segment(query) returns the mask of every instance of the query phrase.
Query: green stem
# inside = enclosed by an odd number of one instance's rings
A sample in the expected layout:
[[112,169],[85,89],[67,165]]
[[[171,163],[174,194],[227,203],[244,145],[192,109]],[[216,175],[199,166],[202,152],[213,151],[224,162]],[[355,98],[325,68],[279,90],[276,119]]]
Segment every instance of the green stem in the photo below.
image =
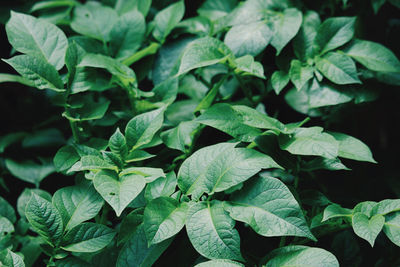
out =
[[122,61],[122,63],[128,66],[129,66],[138,61],[144,57],[150,55],[155,54],[158,50],[160,48],[160,44],[158,43],[153,42],[148,46],[137,52],[131,56],[126,59]]
[[230,73],[228,72],[219,80],[217,84],[214,85],[212,89],[211,89],[203,99],[198,105],[195,110],[195,114],[196,113],[201,110],[209,108],[213,103],[218,93],[219,89],[230,75]]
[[80,143],[81,141],[80,135],[79,133],[79,129],[76,121],[69,120],[70,126],[73,136],[74,140],[76,143]]

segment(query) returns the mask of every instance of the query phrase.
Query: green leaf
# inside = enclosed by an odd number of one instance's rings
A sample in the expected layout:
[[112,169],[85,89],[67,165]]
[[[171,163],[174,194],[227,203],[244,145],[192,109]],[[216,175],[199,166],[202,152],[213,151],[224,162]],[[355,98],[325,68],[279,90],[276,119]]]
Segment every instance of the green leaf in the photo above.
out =
[[74,9],[73,15],[71,23],[71,28],[76,32],[81,34],[92,38],[97,39],[103,42],[109,41],[109,36],[112,29],[114,25],[118,19],[118,15],[116,11],[109,7],[104,6],[98,2],[90,1],[83,5],[82,5]]
[[124,217],[121,223],[118,235],[118,247],[121,243],[125,243],[136,231],[141,224],[142,226],[143,218],[143,214],[144,208],[137,208]]
[[2,249],[2,251],[0,251],[0,263],[2,266],[9,267],[25,267],[24,261],[22,257],[8,249]]
[[223,209],[223,202],[215,200],[211,202],[198,202],[194,204],[189,208],[187,216],[186,227],[187,233],[190,240],[195,249],[203,256],[209,259],[222,259],[243,260],[240,250],[240,238],[238,233],[234,228],[235,223]]
[[240,57],[245,55],[249,55],[256,56],[269,44],[273,36],[273,33],[269,27],[263,22],[253,22],[253,23],[237,25],[232,27],[225,35],[224,43],[229,47],[236,56]]
[[152,182],[147,184],[145,191],[145,197],[147,200],[151,200],[160,197],[164,196],[168,197],[172,195],[175,191],[177,184],[177,180],[176,175],[174,172],[171,172],[167,173],[165,178],[161,177],[157,179]]
[[146,183],[150,183],[161,177],[166,177],[165,173],[164,173],[163,169],[159,168],[145,167],[131,167],[125,169],[119,173],[120,176],[125,175],[131,174],[135,174],[143,176],[145,179]]
[[182,56],[180,65],[178,75],[181,75],[189,71],[194,69],[212,65],[225,61],[229,58],[234,58],[231,50],[223,43],[217,39],[210,37],[205,37],[196,40],[190,43],[185,49]]
[[178,187],[187,195],[192,195],[192,199],[199,199],[203,193],[211,194],[224,191],[248,179],[262,169],[273,168],[281,168],[278,164],[274,162],[272,158],[255,150],[244,148],[235,148],[236,143],[221,143],[203,148],[194,153],[182,163],[178,173]]
[[56,70],[60,70],[64,65],[64,59],[68,44],[65,34],[56,26],[43,20],[40,20],[32,16],[11,11],[11,17],[6,26],[7,37],[14,49],[22,53],[39,58],[47,63],[47,62],[54,66]]
[[339,147],[339,142],[335,140],[335,138],[328,134],[321,132],[324,130],[320,127],[313,127],[309,128],[297,128],[292,135],[279,135],[279,144],[280,148],[289,152],[296,155],[311,155],[320,156],[332,159],[338,157]]
[[156,133],[161,127],[164,119],[164,115],[165,107],[161,107],[161,108],[148,112],[138,115],[129,121],[126,127],[125,134],[127,142],[128,148],[132,151],[146,144],[150,143]]
[[14,209],[4,198],[0,196],[0,216],[2,216],[8,219],[10,222],[15,223],[17,219],[16,216],[15,210]]
[[80,161],[75,164],[68,172],[77,171],[84,171],[91,170],[89,171],[98,170],[102,170],[102,169],[118,171],[118,167],[113,164],[111,164],[102,158],[101,158],[97,156],[90,155],[86,155],[88,156],[83,156]]
[[374,215],[380,214],[381,215],[386,215],[392,212],[396,212],[400,210],[400,199],[386,199],[379,202],[374,207],[371,212],[371,216]]
[[338,155],[341,157],[361,161],[365,161],[375,163],[377,163],[373,158],[372,154],[368,146],[358,139],[348,135],[342,133],[332,132],[328,133],[333,136],[339,143],[339,151]]
[[17,162],[10,159],[6,159],[5,164],[7,168],[11,173],[14,176],[26,182],[31,183],[38,186],[42,180],[51,174],[55,172],[55,168],[51,160],[44,160],[39,164],[32,161]]
[[141,45],[145,35],[146,27],[144,16],[138,11],[134,10],[121,16],[118,20],[114,25],[110,33],[110,47],[113,57],[117,58],[122,60],[134,54]]
[[283,71],[276,71],[272,74],[271,79],[271,84],[276,94],[279,94],[289,82],[289,74]]
[[346,208],[342,208],[341,206],[336,204],[332,204],[325,208],[324,212],[323,213],[323,217],[322,222],[326,221],[332,218],[343,217],[351,217],[353,212],[352,211],[352,210]]
[[157,107],[165,105],[169,105],[173,103],[175,100],[177,96],[179,87],[179,79],[174,77],[166,80],[160,83],[156,86],[153,88],[152,93],[154,93],[153,97],[149,98],[149,101],[153,102],[155,105]]
[[178,126],[166,131],[161,133],[161,137],[166,146],[170,148],[179,150],[183,152],[184,152],[189,148],[193,141],[194,137],[192,133],[199,127],[199,123],[192,121],[183,121],[185,122],[181,122]]
[[69,256],[69,257],[59,260],[56,261],[56,266],[59,267],[90,267],[91,265],[87,262],[79,258],[73,256]]
[[135,150],[131,152],[126,156],[125,162],[129,163],[130,162],[140,161],[155,157],[155,155],[149,153],[143,150]]
[[314,43],[317,47],[318,51],[322,54],[335,49],[345,44],[350,41],[353,37],[354,33],[354,26],[356,18],[354,17],[333,17],[325,20],[320,26],[314,41]]
[[154,19],[155,27],[154,25],[153,35],[155,39],[162,43],[164,42],[166,38],[181,20],[183,18],[185,10],[184,1],[180,1],[170,5],[164,9],[157,13]]
[[41,89],[50,89],[55,91],[60,92],[64,91],[64,85],[56,69],[51,65],[42,59],[40,58],[34,57],[27,55],[19,55],[14,57],[7,60],[3,59],[3,61],[7,63],[13,67],[17,72],[25,78],[29,80],[36,88]]
[[8,74],[6,74],[0,73],[0,83],[14,82],[22,84],[28,86],[33,87],[36,85],[28,79],[18,75]]
[[212,21],[214,21],[222,17],[223,17],[232,11],[237,4],[237,0],[206,0],[200,7],[197,11],[200,16],[205,17],[211,20]]
[[303,20],[302,25],[299,31],[296,36],[293,40],[293,44],[294,52],[297,57],[303,61],[305,61],[310,58],[312,58],[315,54],[314,40],[317,34],[317,30],[321,23],[319,16],[317,12],[311,10],[307,10],[303,16]]
[[297,89],[297,90],[301,90],[306,83],[311,79],[312,79],[314,75],[314,68],[308,65],[303,66],[302,62],[298,60],[292,60],[289,72],[289,75],[290,79]]
[[[17,210],[21,217],[25,217],[25,213],[26,207],[33,193],[51,202],[52,198],[52,196],[47,192],[43,190],[39,189],[35,189],[25,188],[18,198],[17,203]],[[6,213],[11,214],[10,210]],[[4,209],[4,207],[1,208]]]
[[96,189],[104,199],[108,203],[109,203],[116,213],[117,216],[119,217],[128,204],[138,196],[145,186],[145,181],[143,176],[134,174],[130,174],[119,177],[113,172],[103,170],[97,173],[93,181],[94,185]]
[[357,212],[359,213],[354,214],[352,218],[352,224],[354,232],[360,237],[366,240],[370,243],[371,247],[373,247],[376,238],[381,231],[384,225],[385,221],[385,217],[379,214],[374,216],[370,218],[369,219],[367,215]]
[[151,4],[153,0],[116,0],[115,9],[118,13],[120,15],[136,10],[137,10],[142,13],[144,17],[146,16],[150,9]]
[[373,201],[363,201],[365,202],[358,203],[353,209],[353,214],[357,213],[361,213],[367,215],[369,219],[370,216],[371,218],[371,213],[373,209],[377,204],[377,202]]
[[336,158],[334,159],[330,159],[318,157],[308,162],[304,163],[301,167],[302,170],[307,171],[313,171],[322,169],[329,170],[351,170],[345,166],[340,160]]
[[155,245],[148,246],[148,242],[146,238],[144,228],[142,224],[138,228],[128,241],[125,244],[120,251],[117,262],[116,267],[124,267],[129,266],[134,262],[135,266],[142,267],[152,266],[156,261],[172,242],[172,239],[165,240],[165,241]]
[[223,259],[219,259],[217,260],[212,260],[200,263],[200,264],[195,265],[195,267],[244,267],[244,265],[240,263],[234,261]]
[[79,185],[66,187],[60,189],[56,191],[54,195],[52,200],[53,204],[58,210],[63,220],[64,225],[66,230],[69,230],[73,228],[83,222],[91,219],[95,217],[103,206],[104,202],[100,195],[99,195],[91,184],[84,183]]
[[2,238],[6,235],[14,232],[14,226],[12,222],[7,218],[2,216],[0,216],[0,237]]
[[94,99],[93,95],[87,95],[77,98],[76,108],[71,108],[67,111],[62,114],[66,118],[71,121],[88,121],[100,119],[104,116],[111,102],[105,98],[101,97]]
[[185,225],[186,215],[189,206],[186,202],[180,203],[175,199],[168,197],[159,197],[149,202],[144,210],[143,225],[145,233],[149,246],[159,243],[177,234]]
[[388,215],[389,216],[385,216],[385,223],[383,229],[384,232],[389,239],[395,244],[400,247],[400,212],[396,212]]
[[316,59],[316,66],[319,71],[327,78],[331,81],[337,84],[348,84],[361,83],[358,77],[357,72],[356,66],[353,60],[349,57],[343,54],[332,52],[330,52],[325,55]]
[[87,222],[88,223],[83,223],[76,226],[69,231],[67,233],[63,238],[62,242],[61,247],[65,250],[73,252],[95,252],[104,248],[111,242],[114,237],[116,233],[111,229],[103,225]]
[[40,1],[36,3],[31,7],[30,12],[32,13],[40,10],[53,8],[58,7],[64,7],[64,6],[68,7],[76,5],[80,3],[74,0],[54,0],[52,1]]
[[43,198],[33,193],[31,198],[27,205],[25,213],[28,221],[33,229],[46,240],[49,244],[57,246],[61,240],[63,232],[63,223],[62,218],[59,212],[50,202]]
[[250,225],[254,231],[263,236],[296,236],[305,237],[316,240],[310,231],[301,209],[295,198],[287,187],[278,179],[271,177],[259,177],[253,179],[242,189],[236,193],[231,197],[231,201],[224,204],[225,208],[233,219],[244,222]]
[[302,12],[295,8],[289,8],[284,10],[282,14],[278,15],[278,19],[273,22],[274,31],[271,42],[271,45],[276,48],[277,52],[276,54],[279,55],[282,50],[295,36],[299,30],[301,26],[302,22]]
[[400,72],[400,63],[394,53],[387,48],[382,45],[378,43],[362,40],[354,40],[350,45],[345,48],[344,51],[347,55],[353,58],[367,68],[374,71],[387,72]]
[[315,248],[303,246],[288,246],[273,250],[267,257],[267,263],[264,267],[286,266],[297,267],[301,267],[305,266],[310,267],[339,267],[339,263],[335,256],[331,253],[323,249],[319,248]]
[[116,154],[122,157],[125,157],[127,153],[128,147],[127,149],[126,141],[124,136],[120,131],[118,127],[117,129],[113,135],[110,138],[108,145],[111,151]]
[[263,79],[267,79],[264,75],[264,69],[261,63],[254,60],[254,56],[247,55],[236,59],[235,62],[237,65],[235,71],[236,72],[243,76],[254,76]]
[[64,146],[59,149],[56,154],[53,160],[53,165],[54,163],[55,169],[59,172],[64,172],[69,170],[80,158],[79,154],[78,154],[73,146]]

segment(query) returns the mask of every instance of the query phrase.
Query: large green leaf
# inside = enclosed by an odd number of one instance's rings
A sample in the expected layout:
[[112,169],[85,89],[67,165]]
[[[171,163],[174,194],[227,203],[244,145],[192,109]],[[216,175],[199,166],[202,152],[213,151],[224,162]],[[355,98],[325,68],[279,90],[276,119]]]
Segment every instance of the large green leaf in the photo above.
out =
[[161,137],[166,146],[170,148],[176,149],[185,152],[185,151],[192,143],[194,136],[191,134],[199,127],[199,123],[192,121],[183,121],[177,126],[173,128],[162,133],[161,132]]
[[386,199],[377,203],[373,208],[371,212],[371,215],[375,215],[379,214],[382,215],[386,215],[390,213],[400,211],[400,199]]
[[279,144],[282,149],[286,150],[291,153],[297,155],[311,155],[320,156],[328,158],[334,158],[338,156],[339,148],[339,142],[332,136],[326,133],[323,133],[321,127],[313,127],[309,128],[297,128],[292,135],[279,135]]
[[56,69],[50,64],[44,60],[40,58],[27,55],[19,55],[14,57],[7,60],[3,59],[3,61],[7,63],[13,67],[18,73],[31,82],[36,88],[41,89],[50,89],[59,92],[64,91],[64,85]]
[[155,24],[154,28],[153,33],[154,38],[158,40],[159,42],[163,43],[169,34],[175,27],[183,17],[185,10],[184,1],[179,1],[169,6],[157,13],[154,19]]
[[93,181],[94,185],[96,189],[104,199],[114,210],[117,216],[120,216],[122,212],[127,206],[130,202],[136,198],[145,186],[145,181],[142,175],[133,174],[129,174],[118,177],[114,172],[101,170],[99,173],[97,173]]
[[339,263],[335,256],[331,253],[323,249],[319,248],[315,248],[303,246],[288,246],[273,250],[268,256],[267,259],[266,267],[288,266],[293,267],[301,267],[305,266],[310,267],[339,267]]
[[155,244],[159,243],[177,234],[184,226],[186,218],[186,214],[189,206],[186,202],[180,203],[175,199],[168,197],[159,197],[149,202],[146,207],[144,213],[143,221],[143,225],[149,246]]
[[146,238],[144,226],[142,225],[138,227],[138,228],[128,241],[125,244],[120,251],[117,262],[116,266],[119,267],[133,266],[143,267],[152,266],[155,262],[167,248],[169,246],[173,239],[169,239],[162,242],[154,245],[148,246],[148,242]]
[[343,45],[348,42],[353,38],[354,32],[355,17],[334,17],[326,19],[319,27],[314,42],[321,54],[330,51]]
[[63,232],[63,223],[62,218],[59,212],[52,204],[52,203],[41,197],[33,193],[31,198],[27,205],[25,213],[28,220],[32,228],[48,242],[53,245],[58,245],[61,239]]
[[62,188],[55,192],[52,200],[53,204],[59,211],[63,220],[64,225],[66,230],[70,230],[79,224],[83,222],[91,219],[96,216],[102,207],[104,202],[100,195],[96,191],[92,185],[87,183],[84,183],[79,185],[66,187]]
[[290,79],[297,89],[297,90],[301,90],[306,83],[311,79],[312,79],[314,75],[314,68],[308,65],[303,65],[302,61],[296,60],[292,60],[291,63],[290,67],[289,74]]
[[89,170],[92,171],[105,169],[109,170],[113,170],[117,171],[118,169],[117,165],[112,164],[100,157],[99,156],[87,155],[88,156],[83,156],[80,161],[73,165],[71,169],[67,172],[80,171],[85,171]]
[[164,115],[165,107],[163,107],[158,109],[138,115],[129,121],[126,127],[125,134],[127,142],[128,147],[131,151],[136,149],[151,142],[151,141],[156,133],[161,127],[164,119]]
[[385,223],[385,217],[379,214],[374,216],[370,218],[366,215],[362,213],[358,212],[353,215],[352,220],[352,224],[354,232],[360,237],[368,241],[373,248],[373,246],[376,238],[381,231]]
[[380,44],[374,42],[362,40],[354,40],[350,45],[345,48],[344,51],[347,55],[353,58],[369,69],[374,71],[389,72],[400,72],[400,63],[394,53],[387,48]]
[[368,146],[358,139],[348,135],[342,133],[332,132],[328,133],[333,136],[339,143],[339,154],[338,152],[339,157],[347,158],[355,160],[371,162],[376,163]]
[[83,5],[79,6],[74,9],[73,15],[71,23],[71,28],[78,33],[104,42],[109,41],[109,36],[112,29],[114,25],[118,19],[118,15],[116,11],[110,7],[104,6],[98,2],[90,1]]
[[349,57],[345,55],[338,53],[334,52],[330,52],[322,57],[318,57],[316,61],[316,66],[321,73],[327,78],[331,81],[337,84],[348,84],[361,83],[357,75],[357,71],[356,66],[353,60]]
[[65,34],[56,26],[44,20],[40,20],[32,16],[11,11],[11,17],[6,26],[7,37],[14,49],[22,53],[40,58],[45,61],[47,61],[58,70],[64,66],[64,59],[68,44]]
[[318,13],[311,10],[307,10],[303,16],[303,20],[301,28],[296,36],[293,40],[293,45],[294,51],[297,57],[305,62],[309,58],[313,57],[315,52],[315,48],[313,45],[314,40],[317,33],[317,30],[321,22]]
[[205,37],[196,40],[190,43],[185,49],[182,56],[180,65],[178,73],[180,75],[197,68],[213,65],[221,62],[229,58],[234,58],[231,50],[222,42],[217,39],[210,37]]
[[86,223],[82,223],[76,226],[66,233],[62,240],[61,247],[65,250],[75,252],[95,252],[104,248],[111,242],[115,235],[115,231],[101,224],[88,222]]
[[19,255],[15,253],[8,249],[2,249],[0,252],[0,262],[1,266],[8,267],[25,267],[25,264],[23,258]]
[[36,185],[37,187],[41,181],[49,175],[55,172],[55,168],[51,160],[43,160],[41,164],[36,163],[32,161],[17,162],[10,159],[6,159],[5,164],[7,168],[11,173],[14,176],[22,180]]
[[262,169],[273,168],[281,168],[278,164],[274,162],[272,158],[255,150],[244,148],[235,148],[236,143],[221,143],[203,148],[197,151],[182,163],[178,173],[178,184],[181,190],[187,195],[192,195],[193,199],[198,199],[204,193],[212,194],[223,191],[245,181]]
[[279,55],[283,48],[289,43],[291,39],[293,39],[299,30],[302,23],[302,12],[295,8],[284,9],[283,13],[278,15],[278,19],[273,22],[274,27],[274,31],[271,42],[271,45],[275,47],[277,51],[277,55]]
[[[52,198],[52,196],[47,192],[43,190],[35,188],[36,189],[25,188],[18,198],[17,203],[17,210],[21,217],[25,217],[25,213],[26,207],[30,199],[31,199],[32,193],[34,193],[43,198],[51,202]],[[0,206],[3,210],[7,211],[7,209],[3,209],[6,207],[1,207],[1,203]],[[9,210],[8,213],[10,215],[12,214]],[[2,215],[1,212],[0,215]]]
[[118,20],[114,25],[110,33],[110,47],[112,55],[116,58],[120,59],[124,59],[134,54],[139,47],[140,47],[145,34],[146,27],[145,20],[142,14],[135,10],[121,16]]
[[310,231],[301,209],[295,198],[287,187],[278,179],[271,177],[259,177],[253,179],[242,189],[236,193],[231,197],[231,201],[224,204],[225,208],[233,219],[247,223],[259,234],[265,236],[294,236],[307,237],[313,240],[316,240]]
[[222,259],[243,260],[240,250],[240,238],[238,233],[234,228],[235,223],[223,209],[223,202],[215,200],[211,202],[199,202],[192,205],[189,209],[187,217],[186,226],[187,233],[190,240],[195,249],[203,256],[210,259]]
[[136,10],[140,11],[143,15],[145,18],[151,7],[152,0],[116,0],[115,6],[115,10],[121,15],[126,14],[124,13],[130,12]]
[[385,216],[385,223],[383,229],[384,232],[389,239],[395,244],[400,247],[400,212],[396,212],[391,214],[387,216]]
[[232,51],[235,55],[239,57],[245,55],[250,55],[255,56],[259,54],[270,43],[273,33],[269,27],[263,22],[254,22],[254,23],[238,25],[234,26],[229,30],[225,36],[224,42]]

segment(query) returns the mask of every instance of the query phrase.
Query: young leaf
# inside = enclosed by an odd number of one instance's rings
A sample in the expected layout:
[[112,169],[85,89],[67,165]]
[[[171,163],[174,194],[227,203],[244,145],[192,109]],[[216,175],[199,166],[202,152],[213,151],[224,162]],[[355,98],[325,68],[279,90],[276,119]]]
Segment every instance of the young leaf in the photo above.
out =
[[355,17],[333,17],[325,20],[320,26],[314,41],[314,43],[317,47],[318,51],[322,54],[335,49],[343,45],[348,42],[353,38],[354,32]]
[[14,57],[7,60],[3,59],[3,61],[7,63],[13,67],[17,72],[25,78],[32,82],[36,88],[41,89],[50,89],[55,91],[60,92],[64,91],[64,85],[56,69],[51,65],[42,59],[40,58],[34,57],[27,55],[19,55]]
[[156,133],[161,127],[164,119],[164,115],[165,107],[163,107],[149,112],[143,113],[135,117],[129,121],[126,127],[125,134],[128,148],[132,151],[146,144],[150,143]]
[[14,49],[20,52],[40,59],[53,65],[56,70],[60,70],[64,65],[64,59],[68,44],[67,38],[61,29],[54,25],[44,20],[41,20],[29,15],[24,14],[11,11],[11,17],[6,26],[7,37]]
[[41,165],[32,161],[16,162],[10,159],[6,159],[5,164],[7,168],[11,173],[14,176],[26,182],[31,183],[38,186],[41,181],[49,175],[55,172],[55,168],[51,160],[43,160]]
[[109,41],[109,35],[111,30],[118,19],[118,15],[115,10],[109,7],[103,5],[97,2],[90,1],[83,5],[79,6],[74,9],[73,18],[71,22],[71,28],[78,33],[92,38],[97,39],[103,42]]
[[289,43],[291,39],[293,39],[299,30],[302,23],[302,12],[295,8],[289,8],[284,10],[282,14],[278,16],[278,19],[274,21],[274,31],[271,42],[271,45],[276,48],[277,52],[276,54],[279,55],[283,48]]
[[148,242],[145,235],[145,231],[143,225],[138,227],[138,228],[128,241],[125,244],[120,251],[117,262],[116,267],[124,267],[129,266],[133,263],[135,263],[135,266],[142,267],[152,266],[155,262],[167,248],[173,240],[172,238],[158,244],[148,246]]
[[303,66],[302,62],[298,60],[292,60],[289,72],[289,75],[290,79],[297,89],[297,90],[301,90],[306,83],[311,79],[312,79],[314,75],[314,68],[308,65]]
[[244,148],[235,148],[236,143],[220,143],[215,145],[209,146],[201,149],[192,154],[189,158],[184,161],[179,170],[178,175],[178,187],[187,195],[192,195],[193,199],[199,199],[203,193],[214,194],[212,193],[221,192],[247,180],[262,169],[273,168],[281,168],[278,164],[274,162],[272,158],[255,150]]
[[336,204],[332,204],[325,208],[325,209],[323,213],[323,217],[322,222],[326,221],[332,218],[343,217],[351,217],[353,212],[352,210],[346,208],[342,208],[341,206]]
[[379,214],[374,216],[370,218],[369,219],[367,215],[357,212],[359,213],[354,214],[352,218],[352,224],[354,232],[360,237],[366,240],[370,243],[371,247],[373,247],[376,238],[381,231],[384,225],[385,221],[385,217]]
[[385,223],[383,229],[384,232],[389,239],[395,244],[400,247],[400,212],[396,212],[388,215],[389,216],[385,216]]
[[166,38],[179,22],[183,17],[185,10],[184,1],[179,1],[169,6],[157,13],[154,19],[155,24],[153,32],[153,35],[155,39],[162,43],[164,42]]
[[146,27],[145,20],[142,14],[135,10],[121,16],[118,20],[114,25],[110,33],[110,47],[113,57],[117,58],[122,60],[134,54],[141,45],[143,39],[145,34]]
[[344,51],[347,55],[353,58],[369,69],[374,71],[387,72],[400,72],[400,63],[394,53],[382,45],[378,43],[362,40],[354,40],[350,45],[345,48]]
[[315,248],[303,246],[288,246],[273,250],[267,257],[267,263],[265,267],[285,266],[298,267],[306,266],[311,267],[339,267],[339,263],[335,256],[331,253],[323,249],[319,248]]
[[145,186],[145,182],[144,177],[140,175],[130,174],[125,175],[118,177],[115,173],[108,171],[102,171],[97,173],[93,181],[94,185],[96,189],[104,199],[108,203],[109,203],[114,210],[117,216],[120,216],[122,212],[130,202],[136,198]]
[[254,56],[247,55],[236,59],[235,62],[237,65],[235,71],[236,72],[243,76],[254,76],[262,79],[266,79],[264,75],[264,69],[261,63],[254,60]]
[[196,40],[190,43],[185,49],[182,56],[180,65],[178,75],[181,75],[191,70],[202,67],[213,65],[221,62],[229,58],[233,58],[234,57],[231,50],[223,43],[217,39],[210,37],[205,37]]
[[144,210],[143,225],[145,233],[149,246],[155,244],[159,243],[177,234],[184,226],[186,218],[186,214],[189,206],[186,202],[180,203],[174,199],[169,197],[159,197],[149,202]]
[[245,55],[249,55],[256,56],[270,43],[273,33],[263,20],[262,22],[255,22],[247,24],[243,24],[234,26],[229,30],[225,36],[224,42],[232,51],[236,56],[240,57]]
[[283,71],[276,71],[272,74],[271,79],[271,83],[272,87],[277,95],[284,89],[289,82],[289,74]]
[[364,161],[375,163],[377,163],[373,158],[372,154],[368,146],[356,138],[342,133],[332,132],[327,132],[331,135],[339,142],[339,151],[338,156],[340,157],[347,158],[355,160]]
[[339,146],[339,142],[335,140],[335,138],[328,134],[321,131],[324,130],[320,127],[313,127],[309,128],[297,128],[292,135],[279,135],[279,144],[282,150],[286,150],[291,153],[297,155],[311,155],[320,156],[332,159],[338,157]]
[[116,233],[111,229],[103,225],[88,222],[86,223],[82,223],[76,226],[69,231],[67,233],[63,238],[61,245],[61,247],[65,250],[73,252],[95,252],[104,248],[111,242],[114,237]]
[[53,204],[58,210],[63,220],[64,225],[66,230],[69,230],[73,228],[83,222],[91,219],[95,217],[103,206],[104,202],[100,195],[96,191],[92,185],[84,183],[79,185],[66,187],[62,188],[55,192],[52,200]]
[[189,239],[196,250],[203,256],[209,259],[222,259],[243,260],[240,250],[240,238],[238,233],[234,228],[235,223],[223,209],[223,202],[215,200],[211,202],[201,202],[191,205],[187,215],[186,228]]
[[126,156],[127,151],[128,149],[126,143],[126,141],[124,136],[120,131],[118,127],[117,129],[110,139],[108,145],[111,151],[116,154],[123,157]]
[[145,193],[145,197],[147,200],[151,200],[162,196],[166,196],[168,197],[172,195],[175,191],[177,185],[177,181],[176,174],[173,172],[169,172],[171,173],[167,173],[165,178],[161,177],[150,183],[146,186]]
[[63,223],[62,218],[59,212],[50,202],[43,198],[33,193],[31,198],[27,205],[25,213],[28,220],[33,229],[40,235],[45,238],[46,241],[52,245],[58,245],[61,239],[63,232]]
[[244,265],[240,263],[234,261],[223,259],[219,259],[217,260],[212,260],[203,262],[196,265],[194,266],[197,267],[244,267]]
[[259,176],[251,181],[241,190],[233,194],[230,202],[223,203],[225,208],[233,219],[244,222],[250,225],[254,231],[263,236],[295,236],[306,237],[315,240],[315,238],[310,231],[301,209],[295,198],[287,187],[278,179],[271,177],[263,177]]

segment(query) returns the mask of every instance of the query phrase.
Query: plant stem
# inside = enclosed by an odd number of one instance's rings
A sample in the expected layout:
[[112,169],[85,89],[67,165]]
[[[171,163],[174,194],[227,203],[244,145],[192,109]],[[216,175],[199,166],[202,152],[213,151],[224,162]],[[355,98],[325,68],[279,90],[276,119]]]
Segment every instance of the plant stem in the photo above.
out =
[[138,61],[144,57],[148,55],[151,55],[156,53],[160,47],[160,44],[158,43],[152,42],[154,43],[150,43],[150,45],[135,53],[133,55],[122,61],[122,63],[128,66],[129,66]]

